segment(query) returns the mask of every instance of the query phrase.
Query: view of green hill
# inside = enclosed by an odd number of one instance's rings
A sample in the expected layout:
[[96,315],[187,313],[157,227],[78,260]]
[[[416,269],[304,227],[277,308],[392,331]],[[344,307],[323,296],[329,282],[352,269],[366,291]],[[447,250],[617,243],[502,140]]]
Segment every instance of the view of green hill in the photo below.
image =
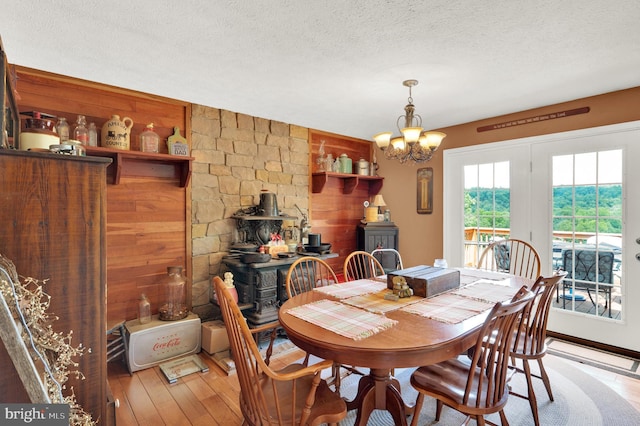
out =
[[[622,185],[606,185],[597,187],[593,185],[572,187],[557,187],[553,189],[553,209],[554,231],[596,232],[596,214],[600,217],[597,226],[599,232],[608,233],[622,233]],[[484,227],[509,228],[510,194],[510,189],[473,188],[465,190],[465,227]],[[575,229],[571,226],[575,217]]]

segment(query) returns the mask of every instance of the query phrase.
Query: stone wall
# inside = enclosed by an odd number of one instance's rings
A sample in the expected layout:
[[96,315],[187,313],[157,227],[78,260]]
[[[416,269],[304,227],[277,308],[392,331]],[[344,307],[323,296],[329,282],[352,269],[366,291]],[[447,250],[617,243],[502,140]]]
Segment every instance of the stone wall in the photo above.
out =
[[194,158],[191,178],[193,283],[192,288],[193,311],[203,318],[210,318],[214,309],[210,302],[212,294],[211,277],[221,273],[221,260],[232,243],[236,241],[236,221],[230,217],[240,209],[258,205],[260,190],[265,189],[277,194],[279,212],[297,216],[296,204],[307,214],[309,202],[309,145],[307,128],[204,106],[192,105],[192,149],[191,154]]

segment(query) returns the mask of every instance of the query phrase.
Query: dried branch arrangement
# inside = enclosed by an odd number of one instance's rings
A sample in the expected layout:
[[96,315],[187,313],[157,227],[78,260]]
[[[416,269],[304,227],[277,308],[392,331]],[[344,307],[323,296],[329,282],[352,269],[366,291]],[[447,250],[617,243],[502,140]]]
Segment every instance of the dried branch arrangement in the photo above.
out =
[[96,425],[90,414],[86,413],[76,401],[72,387],[69,395],[64,396],[65,385],[70,375],[80,379],[84,379],[83,374],[77,370],[79,364],[73,360],[83,355],[85,348],[89,354],[92,349],[83,347],[82,343],[75,347],[71,345],[73,329],[66,334],[55,332],[52,327],[52,323],[59,318],[47,313],[50,303],[50,296],[43,291],[46,281],[42,281],[29,277],[20,279],[12,262],[0,254],[0,290],[9,308],[21,331],[21,336],[27,347],[36,365],[40,365],[44,368],[43,383],[52,403],[59,403],[68,404],[70,408],[69,425]]

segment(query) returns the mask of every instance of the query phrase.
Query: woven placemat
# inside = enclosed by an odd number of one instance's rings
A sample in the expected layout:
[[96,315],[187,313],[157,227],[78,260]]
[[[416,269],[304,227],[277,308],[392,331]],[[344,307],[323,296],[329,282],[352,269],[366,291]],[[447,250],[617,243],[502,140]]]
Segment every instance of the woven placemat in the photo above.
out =
[[376,314],[338,302],[329,300],[322,300],[316,302],[305,304],[288,310],[287,313],[340,335],[356,340],[360,340],[371,336],[379,332],[387,329],[395,325],[397,321],[384,317],[386,316]]

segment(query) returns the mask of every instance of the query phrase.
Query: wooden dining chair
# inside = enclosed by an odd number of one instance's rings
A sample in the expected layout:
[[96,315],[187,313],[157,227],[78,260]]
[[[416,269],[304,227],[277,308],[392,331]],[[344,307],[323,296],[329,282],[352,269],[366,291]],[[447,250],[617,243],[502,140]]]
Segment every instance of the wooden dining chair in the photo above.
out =
[[508,424],[503,409],[507,402],[509,394],[507,383],[509,371],[509,357],[514,331],[524,310],[529,308],[534,295],[524,285],[510,302],[498,303],[492,308],[479,332],[471,360],[462,356],[439,363],[418,368],[412,375],[410,380],[412,385],[418,392],[413,418],[411,425],[417,426],[425,396],[431,396],[437,400],[435,421],[439,421],[443,404],[468,415],[466,425],[470,418],[474,417],[478,425],[485,425],[484,415],[499,412],[502,424]]
[[371,251],[371,255],[377,259],[383,267],[386,273],[404,269],[402,258],[400,254],[396,249],[388,248],[379,248]]
[[317,287],[339,283],[338,282],[337,276],[329,264],[323,260],[312,256],[300,257],[290,265],[286,276],[285,285],[288,298],[311,290]]
[[[534,298],[531,309],[523,315],[520,325],[516,334],[511,355],[513,367],[517,371],[525,374],[527,385],[527,396],[520,394],[511,390],[509,394],[529,400],[535,425],[539,426],[539,419],[536,398],[531,377],[535,377],[543,381],[550,400],[554,401],[549,378],[543,364],[542,359],[546,353],[546,340],[547,322],[552,300],[557,287],[568,273],[562,272],[549,277],[539,277],[531,288]],[[540,375],[536,375],[531,372],[529,361],[537,360]],[[515,363],[517,359],[521,360],[522,368]]]
[[224,283],[219,277],[214,277],[214,284],[228,336],[240,386],[240,408],[244,418],[244,424],[251,425],[317,425],[323,423],[336,424],[347,415],[346,403],[338,394],[332,391],[321,377],[321,371],[332,366],[332,361],[323,361],[313,365],[292,364],[279,371],[272,370],[263,360],[244,317]]
[[478,262],[477,268],[482,269],[507,273],[518,276],[535,280],[540,274],[541,264],[539,255],[532,245],[524,241],[516,239],[505,239],[496,241],[488,245],[482,253]]
[[[309,256],[297,259],[289,268],[285,282],[288,299],[292,297],[305,292],[310,291],[317,287],[339,283],[336,275],[330,265],[323,260],[316,257]],[[334,363],[332,370],[332,380],[330,384],[334,386],[336,392],[340,392],[341,377],[341,368],[344,368],[349,374],[354,373],[363,374],[353,367]],[[308,362],[309,354],[305,356],[305,362]]]
[[384,268],[376,258],[366,251],[354,251],[348,255],[343,264],[343,272],[345,281],[350,281],[367,278],[376,278],[374,277],[385,275]]

